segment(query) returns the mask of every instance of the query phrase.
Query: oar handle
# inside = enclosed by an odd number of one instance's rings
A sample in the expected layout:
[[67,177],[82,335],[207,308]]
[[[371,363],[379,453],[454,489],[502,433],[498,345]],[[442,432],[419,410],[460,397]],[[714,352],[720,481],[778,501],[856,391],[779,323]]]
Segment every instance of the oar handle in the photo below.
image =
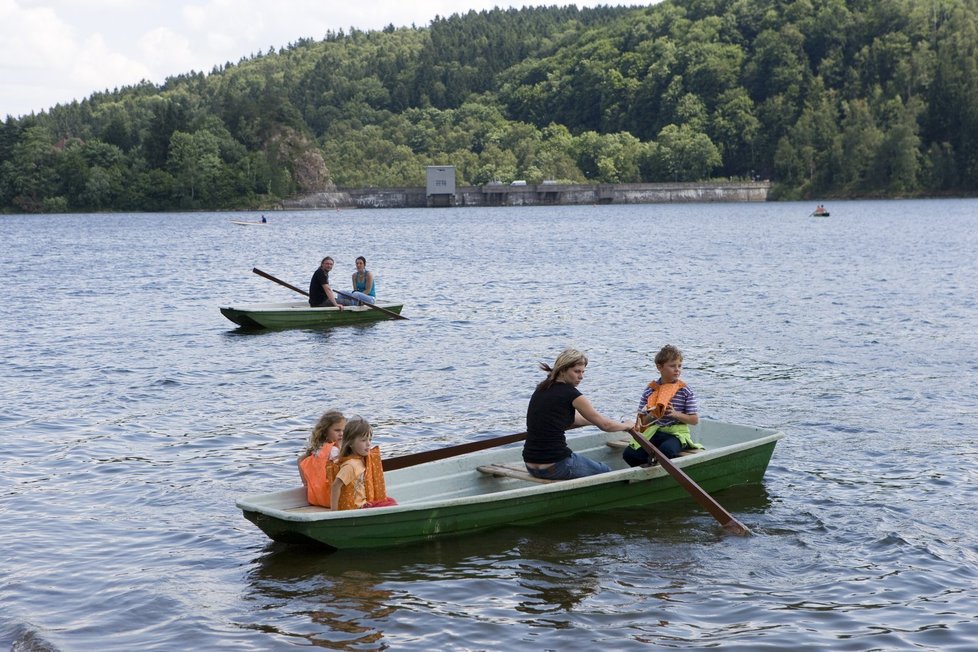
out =
[[682,470],[675,466],[669,458],[634,429],[630,429],[629,433],[643,449],[656,459],[663,468],[703,507],[727,530],[734,534],[743,535],[750,534],[750,530],[722,507],[717,501],[698,485]]

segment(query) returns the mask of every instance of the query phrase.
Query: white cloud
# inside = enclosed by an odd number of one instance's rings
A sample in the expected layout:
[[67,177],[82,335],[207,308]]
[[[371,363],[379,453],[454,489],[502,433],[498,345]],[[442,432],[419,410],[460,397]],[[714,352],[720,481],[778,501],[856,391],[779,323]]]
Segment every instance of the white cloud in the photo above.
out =
[[[375,0],[355,2],[329,2],[322,0],[202,0],[192,2],[181,0],[0,0],[0,120],[7,114],[18,116],[87,97],[94,92],[136,84],[145,79],[159,85],[169,76],[194,71],[208,72],[214,67],[307,38],[322,39],[328,31],[348,31],[352,26],[364,30],[380,29],[387,25],[425,27],[437,16],[445,17],[472,9],[479,11],[499,5],[519,7],[528,3],[485,0]],[[573,2],[579,7],[612,4],[642,4],[599,1]],[[546,0],[538,4],[555,4]]]
[[52,66],[57,66],[68,60],[75,46],[72,31],[69,25],[60,20],[55,12],[48,8],[43,7],[23,10],[11,0],[0,0],[0,59],[5,77],[8,70],[27,69],[45,69]]
[[198,70],[194,45],[190,38],[167,27],[160,27],[143,34],[138,40],[138,46],[141,57],[153,71],[154,81],[160,82],[169,74],[175,74],[181,72],[188,72],[193,69]]

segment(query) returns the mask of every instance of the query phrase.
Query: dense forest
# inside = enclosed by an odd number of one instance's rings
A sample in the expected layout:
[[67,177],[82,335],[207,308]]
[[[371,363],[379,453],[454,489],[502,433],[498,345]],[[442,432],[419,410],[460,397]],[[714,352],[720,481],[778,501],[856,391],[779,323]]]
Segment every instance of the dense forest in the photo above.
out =
[[90,95],[87,99],[0,124],[0,210],[7,212],[132,211],[266,207],[283,198],[340,187],[423,186],[426,165],[455,165],[460,186],[512,180],[616,183],[768,178],[780,198],[975,194],[978,183],[978,0],[668,0],[650,7],[548,7],[476,12],[435,19],[429,26],[331,33],[200,72]]

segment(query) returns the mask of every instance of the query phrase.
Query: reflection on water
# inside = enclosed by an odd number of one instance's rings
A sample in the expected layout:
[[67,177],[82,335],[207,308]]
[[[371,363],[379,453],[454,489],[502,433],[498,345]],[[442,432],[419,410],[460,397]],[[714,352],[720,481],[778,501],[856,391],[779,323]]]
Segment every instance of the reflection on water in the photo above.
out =
[[[0,512],[4,520],[4,563],[0,586],[0,646],[21,650],[287,649],[312,645],[334,649],[543,649],[695,647],[799,649],[969,649],[978,638],[978,558],[969,506],[978,503],[976,398],[978,201],[836,202],[829,220],[807,220],[810,207],[796,204],[632,206],[280,213],[271,229],[230,229],[225,215],[4,216],[0,221],[0,276],[8,280],[0,307],[0,437]],[[726,490],[716,498],[753,531],[753,537],[730,537],[692,501],[605,513],[394,550],[329,553],[271,543],[233,507],[236,497],[296,485],[295,459],[317,417],[329,407],[369,417],[386,456],[523,431],[526,400],[541,375],[535,366],[570,344],[587,350],[590,362],[582,390],[603,414],[629,415],[654,372],[653,353],[669,341],[685,351],[684,376],[700,398],[704,416],[784,430],[763,485]],[[256,265],[301,288],[327,252],[344,280],[358,254],[371,261],[383,298],[403,300],[405,319],[338,328],[243,332],[217,312],[221,305],[295,300],[294,293],[250,273]],[[650,236],[671,246],[649,251]]]

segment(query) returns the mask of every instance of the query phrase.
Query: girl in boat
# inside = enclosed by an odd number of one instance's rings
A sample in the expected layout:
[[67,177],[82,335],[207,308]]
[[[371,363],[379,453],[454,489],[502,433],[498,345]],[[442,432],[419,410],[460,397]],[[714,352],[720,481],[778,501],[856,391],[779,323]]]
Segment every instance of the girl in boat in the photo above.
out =
[[355,263],[357,271],[353,273],[352,278],[353,291],[348,294],[345,293],[340,295],[341,301],[346,305],[357,305],[360,303],[365,303],[374,304],[376,300],[376,291],[374,278],[371,272],[366,269],[366,259],[362,256],[357,256]]
[[527,409],[527,435],[523,450],[523,460],[529,474],[541,479],[562,480],[588,476],[610,471],[606,464],[575,454],[567,445],[565,433],[568,428],[593,424],[605,432],[624,432],[632,427],[632,423],[614,421],[599,414],[577,388],[583,378],[588,359],[581,351],[569,348],[560,353],[553,367],[541,362],[539,367],[547,373],[547,378],[536,387]]
[[[655,362],[660,378],[647,384],[641,398],[634,428],[669,458],[678,457],[683,451],[703,447],[692,441],[689,426],[699,423],[696,395],[679,377],[682,370],[683,357],[681,351],[673,345],[666,345],[656,355]],[[649,454],[636,442],[632,442],[623,452],[623,459],[632,467],[650,463]]]
[[327,507],[330,505],[332,476],[327,469],[331,463],[335,463],[339,456],[339,444],[347,421],[343,414],[336,410],[329,410],[322,415],[310,434],[305,451],[298,459],[299,473],[307,492],[307,499],[310,504]]
[[372,431],[370,424],[361,417],[352,417],[344,428],[338,465],[332,465],[335,470],[335,478],[332,483],[330,507],[333,511],[397,505],[396,501],[386,495],[380,451],[378,446],[371,447]]

